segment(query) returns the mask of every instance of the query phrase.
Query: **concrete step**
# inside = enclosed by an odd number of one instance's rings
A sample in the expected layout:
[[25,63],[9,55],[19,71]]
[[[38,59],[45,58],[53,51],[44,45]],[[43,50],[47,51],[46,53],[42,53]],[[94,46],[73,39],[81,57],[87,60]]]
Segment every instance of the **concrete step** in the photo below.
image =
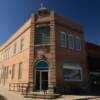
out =
[[48,93],[44,94],[43,92],[33,92],[29,93],[25,93],[22,95],[26,98],[33,98],[46,99],[53,99],[61,97],[60,96],[60,94],[54,94]]

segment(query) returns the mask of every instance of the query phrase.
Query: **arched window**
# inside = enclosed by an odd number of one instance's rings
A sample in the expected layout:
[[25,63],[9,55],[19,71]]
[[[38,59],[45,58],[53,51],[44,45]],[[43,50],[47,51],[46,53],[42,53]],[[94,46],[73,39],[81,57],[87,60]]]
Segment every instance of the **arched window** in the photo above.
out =
[[40,60],[35,63],[36,70],[48,70],[48,62],[44,60]]

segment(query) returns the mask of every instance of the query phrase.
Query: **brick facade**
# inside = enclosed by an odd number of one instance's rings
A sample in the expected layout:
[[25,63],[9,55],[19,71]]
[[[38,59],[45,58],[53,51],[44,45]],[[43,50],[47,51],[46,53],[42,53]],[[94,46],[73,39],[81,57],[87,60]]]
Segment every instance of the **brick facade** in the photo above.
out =
[[[17,45],[17,53],[11,56],[11,53],[8,58],[8,59],[5,60],[1,58],[0,65],[1,70],[4,67],[9,67],[8,79],[5,79],[4,77],[0,79],[0,84],[2,85],[7,85],[10,83],[22,83],[27,82],[25,83],[31,82],[33,83],[33,87],[35,91],[36,89],[36,80],[35,61],[36,63],[39,59],[38,51],[41,50],[46,50],[45,54],[43,55],[46,59],[47,60],[49,65],[48,76],[48,86],[51,87],[53,86],[58,87],[70,87],[74,85],[81,85],[88,80],[86,56],[86,54],[84,42],[84,33],[82,28],[80,25],[66,19],[60,16],[56,15],[53,11],[44,13],[46,12],[44,11],[43,13],[39,12],[35,14],[33,14],[29,20],[10,38],[7,42],[0,47],[0,54],[2,55],[3,51],[4,53],[7,48],[12,48],[15,42]],[[82,68],[83,74],[83,80],[80,82],[70,82],[64,81],[64,72],[63,65],[66,60],[69,60],[74,61],[80,63]],[[58,34],[62,31],[66,32],[70,32],[75,36],[76,36],[80,37],[81,49],[80,51],[71,50],[66,48],[61,48],[60,45],[60,34]],[[47,26],[50,28],[50,43],[47,45],[35,45],[34,40],[35,42],[35,39],[36,27]],[[18,80],[18,64],[23,61],[22,79],[20,80]],[[23,51],[20,52],[19,50],[20,40],[22,36],[24,39],[24,47]],[[16,67],[15,76],[13,80],[11,78],[12,70],[11,72],[12,66],[14,63]],[[5,80],[5,84],[4,83]]]

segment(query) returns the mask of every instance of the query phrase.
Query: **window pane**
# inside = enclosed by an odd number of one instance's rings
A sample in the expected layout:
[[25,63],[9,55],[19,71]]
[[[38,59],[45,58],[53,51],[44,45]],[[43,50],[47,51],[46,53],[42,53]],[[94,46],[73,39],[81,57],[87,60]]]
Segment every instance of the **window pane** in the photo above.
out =
[[24,41],[23,37],[20,41],[20,50],[22,51],[24,47]]
[[75,48],[76,50],[80,50],[81,46],[80,42],[80,38],[75,38]]
[[9,66],[7,67],[6,68],[6,79],[8,79],[8,75],[9,71],[8,73],[9,69],[8,71]]
[[15,63],[12,67],[12,79],[14,79],[15,71]]
[[35,40],[35,44],[49,44],[50,42],[50,31],[49,27],[40,27],[36,29]]
[[14,44],[14,47],[13,54],[17,53],[16,52],[16,44]]
[[73,49],[73,37],[74,36],[70,35],[68,37],[68,47],[69,49]]
[[22,77],[22,63],[19,63],[19,70],[18,79],[21,79]]
[[60,35],[60,46],[62,47],[66,47],[66,34],[63,32],[61,32]]
[[66,34],[66,46],[68,49],[68,34]]
[[1,79],[3,79],[3,68],[1,68]]
[[68,68],[64,69],[64,80],[75,81],[81,80],[81,71],[77,69],[66,69]]

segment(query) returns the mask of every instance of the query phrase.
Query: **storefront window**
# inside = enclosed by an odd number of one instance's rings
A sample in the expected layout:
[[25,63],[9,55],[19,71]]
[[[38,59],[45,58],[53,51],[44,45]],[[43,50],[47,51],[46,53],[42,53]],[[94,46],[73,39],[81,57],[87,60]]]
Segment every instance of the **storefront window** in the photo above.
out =
[[67,64],[64,64],[64,80],[67,81],[82,81],[82,69],[80,65],[75,63],[76,64],[72,63],[73,64],[69,63],[65,63]]

